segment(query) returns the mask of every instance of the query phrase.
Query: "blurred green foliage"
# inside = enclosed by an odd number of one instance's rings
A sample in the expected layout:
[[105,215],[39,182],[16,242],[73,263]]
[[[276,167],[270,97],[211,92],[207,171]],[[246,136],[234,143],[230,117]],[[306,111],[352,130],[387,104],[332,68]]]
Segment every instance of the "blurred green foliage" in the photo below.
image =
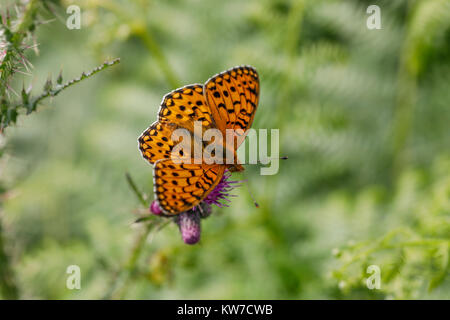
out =
[[[127,298],[308,299],[312,298],[361,299],[450,298],[449,260],[450,224],[450,108],[450,0],[307,1],[270,0],[230,1],[172,0],[162,1],[87,0],[50,2],[57,20],[38,27],[40,56],[28,56],[35,66],[33,83],[45,83],[49,70],[56,75],[62,66],[67,74],[77,75],[79,70],[113,57],[121,57],[122,64],[64,92],[33,115],[19,120],[6,134],[5,154],[1,159],[1,180],[7,191],[2,198],[3,237],[8,246],[21,298]],[[249,166],[245,173],[261,208],[254,208],[246,189],[237,189],[231,208],[218,210],[204,222],[201,244],[189,247],[182,242],[174,223],[158,231],[132,221],[146,212],[126,183],[125,172],[129,172],[139,186],[151,199],[152,171],[137,149],[137,137],[155,118],[162,96],[179,85],[206,81],[211,75],[238,64],[250,64],[260,72],[261,98],[253,128],[280,128],[280,154],[289,156],[275,176],[259,176],[259,168]],[[81,30],[67,30],[65,6],[79,4],[83,13]],[[382,30],[366,29],[366,7],[372,3],[381,7]],[[81,290],[66,289],[66,267],[76,263],[82,270]],[[368,265],[378,265],[381,270],[381,289],[369,290],[365,284]]]
[[25,88],[25,83],[23,83],[19,94],[14,88],[17,81],[16,77],[18,73],[24,74],[28,76],[32,76],[31,70],[33,65],[26,56],[27,51],[33,49],[36,54],[40,53],[38,47],[34,33],[39,25],[45,23],[40,16],[42,9],[46,9],[49,7],[45,3],[38,0],[33,0],[25,2],[20,2],[14,7],[16,11],[12,14],[9,7],[1,14],[0,29],[0,132],[2,132],[10,125],[16,123],[18,116],[22,113],[30,114],[36,110],[41,101],[49,97],[54,97],[64,90],[73,85],[90,77],[106,68],[119,62],[119,59],[111,61],[105,62],[100,66],[88,73],[83,72],[79,77],[67,82],[63,83],[62,70],[58,75],[54,84],[50,75],[44,84],[42,92],[38,95],[32,95],[32,84]]

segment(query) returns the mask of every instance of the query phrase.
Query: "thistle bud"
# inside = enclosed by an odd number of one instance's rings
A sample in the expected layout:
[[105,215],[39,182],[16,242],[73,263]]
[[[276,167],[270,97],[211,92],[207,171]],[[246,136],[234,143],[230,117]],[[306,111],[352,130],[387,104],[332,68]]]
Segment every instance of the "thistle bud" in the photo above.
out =
[[200,239],[201,232],[200,217],[198,213],[194,210],[189,210],[181,213],[176,217],[175,221],[179,227],[182,237],[183,241],[187,244],[193,245],[197,243]]
[[157,202],[157,201],[154,200],[151,204],[150,207],[150,212],[154,214],[155,215],[161,215],[162,211]]

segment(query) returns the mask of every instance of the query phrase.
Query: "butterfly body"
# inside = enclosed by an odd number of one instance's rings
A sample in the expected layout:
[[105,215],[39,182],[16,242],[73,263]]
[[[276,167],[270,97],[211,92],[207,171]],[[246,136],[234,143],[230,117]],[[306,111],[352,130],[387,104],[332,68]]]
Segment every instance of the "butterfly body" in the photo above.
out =
[[[218,185],[226,169],[233,172],[245,170],[237,161],[237,149],[245,138],[245,132],[251,127],[258,103],[259,95],[259,78],[255,69],[249,66],[240,66],[225,71],[210,78],[204,85],[200,84],[188,85],[170,92],[164,96],[158,113],[158,120],[145,130],[139,138],[139,147],[144,158],[154,165],[154,190],[158,203],[165,214],[170,215],[175,215],[188,210],[197,205]],[[192,146],[196,144],[203,151],[216,143],[221,145],[223,163],[211,163],[203,158],[198,158],[193,146],[190,153],[186,154],[183,150],[178,150],[180,141],[171,140],[177,129],[184,129],[190,134],[188,139]],[[218,130],[224,138],[221,142],[207,142],[203,140],[203,135],[210,129]],[[230,142],[225,138],[229,132],[237,132]],[[232,155],[232,164],[225,161],[227,154]]]

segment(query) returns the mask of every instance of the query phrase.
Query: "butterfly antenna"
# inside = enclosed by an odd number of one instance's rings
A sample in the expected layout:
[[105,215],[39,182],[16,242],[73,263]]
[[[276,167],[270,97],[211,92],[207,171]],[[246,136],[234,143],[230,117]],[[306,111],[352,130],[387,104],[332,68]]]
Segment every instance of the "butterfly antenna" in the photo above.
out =
[[253,201],[256,208],[259,208],[259,204],[258,203],[255,199],[250,189],[250,187],[248,181],[246,181],[247,188],[250,196]]
[[[273,158],[266,158],[269,160],[279,159],[282,160],[287,160],[288,158],[288,156],[281,156],[283,157]],[[256,164],[260,165],[264,165],[266,164],[262,163],[258,160]],[[251,163],[243,163],[240,165],[251,165]]]

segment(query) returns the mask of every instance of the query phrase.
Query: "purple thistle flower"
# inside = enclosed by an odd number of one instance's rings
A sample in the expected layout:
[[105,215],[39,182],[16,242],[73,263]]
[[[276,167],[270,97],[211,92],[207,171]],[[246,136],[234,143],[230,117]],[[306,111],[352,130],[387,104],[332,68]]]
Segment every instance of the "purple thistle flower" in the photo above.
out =
[[230,192],[233,188],[240,186],[240,181],[231,181],[227,180],[231,177],[231,173],[227,169],[216,187],[207,195],[203,201],[207,204],[211,205],[213,204],[221,208],[224,207],[228,207],[228,204],[220,201],[230,202],[229,197],[233,197],[235,195],[231,195]]
[[201,233],[201,225],[200,220],[201,218],[199,212],[194,209],[184,212],[180,213],[175,219],[175,221],[179,227],[184,243],[192,245],[197,243],[200,239]]

